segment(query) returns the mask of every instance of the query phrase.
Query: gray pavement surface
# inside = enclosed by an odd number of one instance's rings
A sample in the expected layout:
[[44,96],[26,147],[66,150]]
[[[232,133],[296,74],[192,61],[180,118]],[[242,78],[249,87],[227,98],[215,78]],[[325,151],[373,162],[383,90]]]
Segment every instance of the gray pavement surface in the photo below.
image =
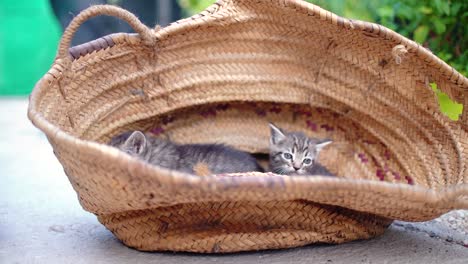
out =
[[395,222],[383,236],[365,241],[359,241],[338,245],[314,245],[292,249],[221,255],[213,255],[170,253],[145,253],[128,248],[118,241],[109,231],[99,224],[95,216],[82,209],[72,188],[44,135],[32,125],[26,117],[27,99],[0,99],[0,185],[0,263],[183,263],[187,264],[212,263],[395,263],[468,263],[468,212],[463,210],[454,211],[430,222],[418,223]]

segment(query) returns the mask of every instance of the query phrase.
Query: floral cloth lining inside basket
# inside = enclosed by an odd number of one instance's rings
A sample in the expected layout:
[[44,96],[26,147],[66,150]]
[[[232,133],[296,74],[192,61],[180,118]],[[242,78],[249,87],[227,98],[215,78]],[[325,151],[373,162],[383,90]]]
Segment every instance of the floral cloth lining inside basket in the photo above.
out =
[[[246,115],[254,114],[265,121],[265,128],[269,121],[275,122],[279,120],[293,124],[297,131],[303,131],[309,136],[319,138],[326,137],[339,139],[329,147],[331,148],[339,144],[343,148],[343,143],[338,140],[344,138],[358,142],[355,146],[360,146],[356,149],[349,149],[352,159],[348,159],[348,162],[355,161],[362,163],[361,169],[365,171],[364,175],[374,175],[367,179],[401,183],[414,184],[413,180],[410,176],[406,175],[402,166],[392,159],[392,155],[386,145],[377,141],[377,139],[359,128],[359,125],[353,122],[344,122],[340,119],[340,115],[323,109],[291,104],[263,103],[252,103],[233,102],[229,103],[222,103],[200,106],[183,110],[179,110],[175,113],[170,113],[159,117],[148,131],[156,136],[171,137],[173,127],[177,127],[179,119],[182,123],[186,123],[188,118],[191,122],[201,122],[205,119],[213,119],[227,117],[237,114]],[[346,177],[346,172],[343,173],[341,177]],[[336,168],[330,168],[332,170],[337,172]],[[231,131],[225,131],[227,135]],[[292,122],[287,121],[288,117]]]

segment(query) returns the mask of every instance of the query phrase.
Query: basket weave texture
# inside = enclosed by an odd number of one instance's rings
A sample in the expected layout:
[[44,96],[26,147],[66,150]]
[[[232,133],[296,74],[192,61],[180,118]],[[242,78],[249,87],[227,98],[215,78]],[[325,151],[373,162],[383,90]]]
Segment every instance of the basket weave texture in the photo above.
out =
[[[161,250],[203,252],[227,252],[292,247],[318,242],[337,243],[374,237],[384,232],[393,219],[420,221],[434,218],[453,209],[468,208],[468,80],[423,47],[380,25],[342,18],[306,2],[289,0],[221,0],[198,15],[174,23],[164,28],[148,28],[129,12],[114,6],[93,6],[76,16],[65,31],[53,66],[37,84],[30,98],[28,116],[34,124],[46,134],[84,209],[97,215],[99,220],[128,246],[141,250]],[[269,132],[267,122],[273,122],[284,129],[305,131],[309,136],[333,138],[334,143],[322,153],[319,161],[339,177],[333,178],[314,176],[282,176],[269,173],[250,173],[199,177],[148,165],[104,144],[113,136],[126,130],[139,129],[182,143],[216,142],[228,144],[252,153],[267,153]],[[116,16],[128,22],[138,34],[115,34],[69,49],[72,37],[82,23],[98,15]],[[452,121],[440,113],[436,98],[430,87],[432,81],[455,101],[465,105],[459,121]]]

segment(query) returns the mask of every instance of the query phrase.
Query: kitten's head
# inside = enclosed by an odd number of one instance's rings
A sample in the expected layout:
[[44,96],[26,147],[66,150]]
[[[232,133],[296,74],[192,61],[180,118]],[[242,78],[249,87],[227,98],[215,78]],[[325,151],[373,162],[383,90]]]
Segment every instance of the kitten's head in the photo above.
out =
[[290,175],[292,174],[307,175],[309,170],[315,165],[320,152],[324,147],[332,142],[331,140],[327,139],[321,140],[310,138],[303,134],[302,133],[294,132],[289,133],[284,131],[270,123],[269,125],[271,133],[270,140],[270,165],[272,171],[278,174],[285,174]]
[[140,131],[130,131],[121,134],[111,139],[109,145],[113,146],[123,151],[132,156],[139,157],[145,159],[148,148],[148,144],[147,139],[144,133]]
[[109,144],[132,156],[136,157],[151,164],[167,168],[177,168],[180,157],[176,144],[157,138],[139,131],[130,131],[121,134],[113,138]]

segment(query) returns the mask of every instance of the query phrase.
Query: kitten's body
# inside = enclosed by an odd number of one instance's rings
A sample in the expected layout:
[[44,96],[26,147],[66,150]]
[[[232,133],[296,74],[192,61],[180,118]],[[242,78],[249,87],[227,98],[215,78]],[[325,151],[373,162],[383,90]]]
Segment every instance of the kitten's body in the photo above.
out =
[[263,171],[253,156],[248,153],[237,150],[227,146],[216,144],[191,144],[183,145],[144,134],[139,131],[130,131],[117,136],[111,140],[110,145],[118,148],[151,164],[170,169],[191,173],[195,173],[194,169],[197,165],[202,164],[206,165],[208,171],[214,174],[244,172],[259,171]]
[[298,132],[286,132],[271,124],[270,125],[271,130],[270,147],[270,170],[277,174],[292,175],[314,175],[335,176],[323,166],[317,162],[319,152],[327,145],[332,142],[329,140],[321,140],[308,137],[302,133]]
[[313,175],[330,176],[337,176],[332,173],[325,167],[318,163],[317,163],[313,165],[312,168],[307,170],[307,175]]

